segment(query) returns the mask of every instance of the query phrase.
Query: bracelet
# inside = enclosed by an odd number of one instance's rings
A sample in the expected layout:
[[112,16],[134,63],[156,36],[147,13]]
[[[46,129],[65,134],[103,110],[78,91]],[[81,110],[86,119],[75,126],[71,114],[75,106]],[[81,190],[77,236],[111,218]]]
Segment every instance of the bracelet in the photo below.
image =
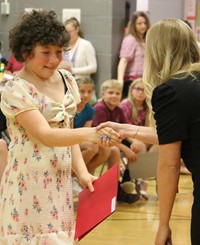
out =
[[134,140],[135,139],[139,131],[139,127],[141,126],[137,126],[136,131],[134,136]]

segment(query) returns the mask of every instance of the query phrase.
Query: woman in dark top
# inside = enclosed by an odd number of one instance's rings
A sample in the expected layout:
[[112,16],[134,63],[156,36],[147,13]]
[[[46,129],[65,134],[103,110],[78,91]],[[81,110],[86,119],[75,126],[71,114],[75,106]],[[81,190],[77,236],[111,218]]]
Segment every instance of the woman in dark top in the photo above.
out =
[[[200,245],[199,226],[200,228],[200,58],[199,49],[194,34],[187,24],[180,20],[176,19],[165,19],[153,25],[147,34],[145,57],[144,81],[148,102],[153,109],[150,117],[153,127],[148,127],[120,124],[115,124],[110,122],[102,124],[99,128],[106,126],[110,126],[121,133],[121,137],[131,137],[148,143],[159,144],[158,176],[157,174],[160,215],[160,220],[157,234],[155,242],[156,245],[168,245],[172,244],[172,237],[169,223],[172,210],[177,191],[180,169],[180,162],[182,158],[187,167],[191,172],[194,185],[194,200],[192,209],[191,230],[191,245]],[[153,122],[156,126],[156,130],[153,124]],[[153,116],[156,122],[154,123]]]

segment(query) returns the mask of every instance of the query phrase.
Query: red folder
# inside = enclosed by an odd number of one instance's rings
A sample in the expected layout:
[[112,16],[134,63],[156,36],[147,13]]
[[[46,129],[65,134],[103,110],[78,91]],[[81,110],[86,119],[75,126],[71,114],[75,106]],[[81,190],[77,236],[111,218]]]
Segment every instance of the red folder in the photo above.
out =
[[119,164],[115,164],[114,166],[107,171],[101,176],[93,183],[94,188],[94,192],[90,192],[88,188],[79,193],[78,201],[77,214],[76,224],[75,239],[80,240],[100,223],[104,220],[116,210],[117,191],[118,187],[119,173]]

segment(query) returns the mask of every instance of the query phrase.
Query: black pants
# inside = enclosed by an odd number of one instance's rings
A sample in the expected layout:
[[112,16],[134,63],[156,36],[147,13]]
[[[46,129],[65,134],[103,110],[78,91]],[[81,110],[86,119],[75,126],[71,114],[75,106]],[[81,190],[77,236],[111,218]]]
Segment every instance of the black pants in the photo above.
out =
[[194,183],[194,193],[193,191],[194,196],[194,200],[192,208],[192,212],[191,227],[191,244],[194,245],[200,245],[200,180],[196,180]]
[[126,80],[128,81],[124,81],[124,83],[122,93],[122,99],[123,99],[127,98],[128,94],[129,87],[133,80]]

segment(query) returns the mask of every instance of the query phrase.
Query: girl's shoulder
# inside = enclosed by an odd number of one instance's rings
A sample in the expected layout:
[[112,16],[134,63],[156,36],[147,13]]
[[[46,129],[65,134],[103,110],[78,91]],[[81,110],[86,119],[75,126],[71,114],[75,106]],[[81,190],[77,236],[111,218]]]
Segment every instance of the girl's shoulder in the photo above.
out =
[[131,34],[127,34],[124,38],[124,41],[135,42],[137,42],[136,38]]
[[120,104],[120,107],[125,107],[123,106],[129,107],[133,106],[132,105],[129,99],[125,98],[127,99],[123,99]]

